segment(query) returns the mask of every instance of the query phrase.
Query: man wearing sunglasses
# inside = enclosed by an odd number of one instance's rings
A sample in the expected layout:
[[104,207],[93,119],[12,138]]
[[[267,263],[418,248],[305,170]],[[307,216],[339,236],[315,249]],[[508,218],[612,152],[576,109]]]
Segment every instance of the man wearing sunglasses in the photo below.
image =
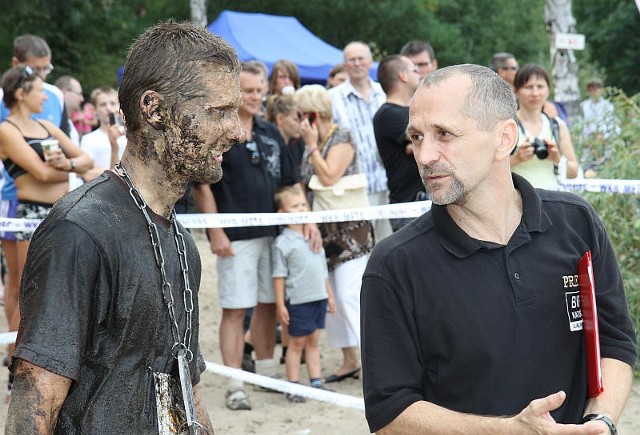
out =
[[516,73],[519,69],[518,64],[513,54],[506,52],[501,52],[493,55],[491,62],[491,69],[494,71],[510,85],[512,89]]

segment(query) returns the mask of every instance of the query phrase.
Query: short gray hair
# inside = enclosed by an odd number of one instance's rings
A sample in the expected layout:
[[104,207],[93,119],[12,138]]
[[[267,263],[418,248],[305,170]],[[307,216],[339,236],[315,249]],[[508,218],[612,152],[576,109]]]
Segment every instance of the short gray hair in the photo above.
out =
[[471,64],[464,64],[446,67],[437,70],[425,77],[420,86],[428,88],[436,85],[459,74],[470,78],[472,85],[461,110],[463,115],[476,120],[479,128],[485,131],[492,129],[498,122],[510,119],[516,120],[516,114],[517,106],[514,94],[509,86],[502,78],[489,68],[483,66]]

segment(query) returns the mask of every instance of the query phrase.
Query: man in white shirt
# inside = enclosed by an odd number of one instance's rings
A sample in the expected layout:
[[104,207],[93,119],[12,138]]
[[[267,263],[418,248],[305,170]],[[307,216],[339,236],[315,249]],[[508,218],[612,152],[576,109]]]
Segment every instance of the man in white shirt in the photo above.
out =
[[[389,204],[387,181],[387,175],[378,151],[372,123],[373,116],[387,99],[380,85],[369,77],[369,71],[373,61],[369,46],[362,42],[351,42],[343,49],[345,70],[349,76],[349,80],[329,90],[332,101],[334,122],[343,127],[349,128],[357,142],[358,158],[361,171],[367,175],[369,200],[371,206]],[[376,243],[392,233],[392,229],[388,219],[372,221]]]
[[[100,124],[99,128],[94,131],[83,136],[80,145],[81,149],[89,154],[94,161],[94,168],[86,173],[85,177],[87,181],[100,175],[104,170],[111,169],[121,157],[124,151],[126,144],[126,138],[124,135],[124,127],[120,122],[118,94],[115,89],[108,87],[101,87],[94,90],[91,95],[92,102],[96,109],[96,114]],[[111,113],[116,121],[112,126],[110,121],[110,115]]]

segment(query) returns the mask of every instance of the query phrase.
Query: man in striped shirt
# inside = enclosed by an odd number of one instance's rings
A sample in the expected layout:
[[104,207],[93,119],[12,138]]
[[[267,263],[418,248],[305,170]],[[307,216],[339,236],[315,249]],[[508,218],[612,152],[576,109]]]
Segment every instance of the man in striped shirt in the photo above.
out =
[[[373,61],[371,52],[367,44],[360,42],[351,42],[343,49],[345,69],[349,77],[347,81],[329,90],[332,100],[334,121],[339,125],[350,129],[357,141],[358,157],[360,168],[367,175],[368,185],[369,201],[371,205],[377,205],[388,204],[388,198],[387,175],[378,151],[372,123],[373,117],[382,104],[386,101],[386,97],[380,85],[369,77],[369,72]],[[392,233],[391,226],[388,219],[372,221],[376,243]]]

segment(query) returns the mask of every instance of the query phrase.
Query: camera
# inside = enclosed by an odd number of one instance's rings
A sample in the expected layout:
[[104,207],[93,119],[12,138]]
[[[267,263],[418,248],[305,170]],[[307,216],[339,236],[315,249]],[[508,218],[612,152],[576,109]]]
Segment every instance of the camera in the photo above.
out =
[[108,115],[109,117],[109,121],[110,125],[115,125],[116,121],[115,114],[112,112],[111,111]]
[[536,155],[538,159],[542,160],[547,158],[548,156],[548,149],[546,144],[545,141],[539,138],[535,138],[531,141],[531,145],[533,148],[534,154]]

